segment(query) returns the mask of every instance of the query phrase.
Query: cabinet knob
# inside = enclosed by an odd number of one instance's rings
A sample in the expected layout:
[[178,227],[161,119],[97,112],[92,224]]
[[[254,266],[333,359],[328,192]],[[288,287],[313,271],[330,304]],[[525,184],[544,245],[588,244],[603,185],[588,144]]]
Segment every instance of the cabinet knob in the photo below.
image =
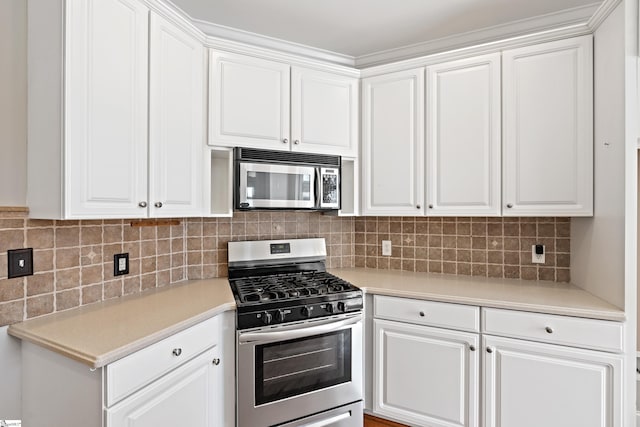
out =
[[289,142],[290,141],[286,138],[285,138],[281,141],[285,144],[288,144]]
[[420,317],[425,317],[425,313],[424,311],[420,311],[419,313]]
[[421,206],[419,205],[416,206],[417,209],[421,209]]
[[428,207],[429,209],[433,209],[434,205],[433,207],[433,204],[429,204]]
[[178,356],[180,356],[182,352],[182,349],[180,348],[175,348],[174,350],[173,348],[172,354],[177,357]]
[[493,349],[491,347],[487,347],[486,351],[488,352],[486,353],[493,353]]
[[163,203],[161,202],[157,202],[153,205],[157,208],[161,208],[163,205]]
[[143,208],[147,207],[147,203],[146,201],[142,201],[138,203],[138,206],[142,208]]
[[553,333],[553,329],[552,328],[547,326],[546,328],[545,326],[545,331],[550,334]]
[[507,206],[507,208],[513,208],[513,204],[509,203],[505,206]]
[[214,366],[215,364],[216,366],[220,364],[220,359],[218,358],[214,358],[212,362]]
[[301,144],[300,143],[300,141],[298,140],[294,140],[294,144],[297,145]]
[[470,351],[476,351],[476,347],[474,345],[470,345],[469,348]]

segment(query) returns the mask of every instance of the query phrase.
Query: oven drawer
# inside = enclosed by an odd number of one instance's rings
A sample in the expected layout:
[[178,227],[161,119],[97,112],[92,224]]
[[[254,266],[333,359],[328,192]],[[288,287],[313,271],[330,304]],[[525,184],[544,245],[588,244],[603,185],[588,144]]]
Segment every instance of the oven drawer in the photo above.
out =
[[623,324],[619,322],[571,317],[564,316],[498,309],[482,308],[482,333],[501,336],[519,338],[576,347],[613,352],[623,352]]
[[218,315],[193,326],[108,365],[106,369],[106,405],[109,407],[168,372],[178,367],[204,351],[216,345],[216,338],[219,334],[220,322]]
[[374,298],[374,317],[384,319],[431,326],[453,329],[475,332],[479,332],[479,307],[457,304],[428,301],[376,295]]
[[281,425],[280,427],[363,427],[363,403],[360,401],[352,404],[341,407],[305,418]]

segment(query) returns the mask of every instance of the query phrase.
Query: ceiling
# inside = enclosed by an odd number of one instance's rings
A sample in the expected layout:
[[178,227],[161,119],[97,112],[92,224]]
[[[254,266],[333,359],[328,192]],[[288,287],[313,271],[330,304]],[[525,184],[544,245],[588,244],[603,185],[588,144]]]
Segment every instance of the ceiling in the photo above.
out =
[[194,19],[301,44],[353,57],[357,57],[435,40],[459,34],[502,25],[529,18],[594,4],[593,0],[359,0],[171,0]]

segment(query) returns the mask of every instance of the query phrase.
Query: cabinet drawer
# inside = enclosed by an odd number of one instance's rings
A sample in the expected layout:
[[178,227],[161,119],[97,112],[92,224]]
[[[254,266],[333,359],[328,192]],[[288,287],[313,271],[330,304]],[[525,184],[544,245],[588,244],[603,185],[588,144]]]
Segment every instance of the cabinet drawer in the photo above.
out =
[[564,316],[524,312],[508,310],[483,308],[482,315],[482,333],[503,336],[519,338],[570,346],[613,352],[623,352],[623,324],[618,322],[570,317]]
[[479,332],[479,307],[437,302],[385,296],[374,296],[374,317],[424,325],[469,331]]
[[191,359],[205,350],[217,344],[217,338],[219,334],[220,322],[218,317],[214,317],[162,340],[106,366],[106,403],[108,408],[130,394]]

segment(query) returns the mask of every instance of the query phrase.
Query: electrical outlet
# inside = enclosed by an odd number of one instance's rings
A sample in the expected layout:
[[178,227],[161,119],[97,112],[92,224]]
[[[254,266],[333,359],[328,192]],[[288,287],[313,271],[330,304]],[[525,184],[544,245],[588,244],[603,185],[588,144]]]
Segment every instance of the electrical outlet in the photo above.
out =
[[8,269],[8,279],[13,278],[31,275],[33,275],[33,248],[27,248],[23,249],[7,250],[8,257],[7,261]]
[[129,253],[122,253],[120,254],[114,254],[114,276],[129,274]]
[[532,263],[537,264],[544,264],[545,262],[545,246],[540,244],[535,244],[537,245],[532,245]]
[[392,254],[392,245],[390,240],[383,240],[382,243],[382,255],[385,256],[391,256]]

